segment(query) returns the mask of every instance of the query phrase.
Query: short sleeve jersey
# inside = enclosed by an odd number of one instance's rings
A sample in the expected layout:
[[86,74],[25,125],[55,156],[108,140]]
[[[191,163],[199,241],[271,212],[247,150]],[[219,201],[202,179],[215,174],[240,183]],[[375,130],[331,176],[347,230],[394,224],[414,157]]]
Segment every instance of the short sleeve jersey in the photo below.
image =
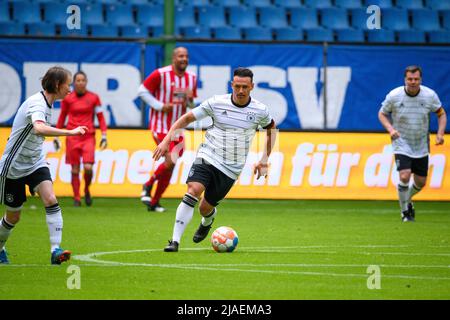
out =
[[11,133],[9,137],[3,154],[0,161],[0,176],[12,179],[17,179],[26,176],[30,174],[39,168],[48,166],[43,151],[43,144],[45,139],[43,136],[35,134],[33,128],[34,121],[42,121],[48,125],[51,118],[51,110],[52,106],[48,104],[43,92],[38,92],[27,99],[19,108],[14,120]]
[[244,167],[249,150],[257,129],[260,127],[266,127],[271,124],[272,118],[266,105],[252,98],[246,106],[239,106],[233,103],[231,94],[217,95],[205,101],[197,107],[192,110],[194,115],[197,120],[210,116],[213,122],[212,126],[208,128],[205,136],[205,140],[199,147],[197,156],[206,160],[222,172],[231,178],[236,180]]
[[382,113],[391,117],[393,126],[400,134],[400,138],[396,139],[392,141],[394,154],[402,154],[414,158],[420,158],[429,154],[429,131],[430,113],[438,111],[442,105],[435,91],[425,86],[420,86],[420,92],[415,96],[411,96],[406,92],[405,87],[401,86],[389,92],[382,104],[380,110]]

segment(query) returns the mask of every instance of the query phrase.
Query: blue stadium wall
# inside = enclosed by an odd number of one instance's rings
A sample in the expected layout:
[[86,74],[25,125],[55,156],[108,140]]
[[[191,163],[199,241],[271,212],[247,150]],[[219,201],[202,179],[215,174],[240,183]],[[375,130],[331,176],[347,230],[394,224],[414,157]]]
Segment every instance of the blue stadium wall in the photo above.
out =
[[[255,84],[254,97],[268,104],[281,129],[298,130],[310,129],[348,131],[383,131],[376,116],[381,103],[390,90],[403,84],[403,73],[406,66],[414,64],[423,66],[423,84],[432,88],[437,92],[444,106],[449,106],[450,97],[450,47],[444,46],[324,45],[318,44],[266,44],[200,43],[177,43],[188,48],[190,55],[190,70],[198,74],[199,82],[197,104],[210,96],[229,92],[233,69],[239,66],[251,67],[255,74]],[[64,66],[74,72],[82,68],[89,76],[89,88],[99,94],[107,111],[107,116],[110,127],[146,127],[148,120],[146,111],[142,111],[142,103],[137,96],[137,88],[141,82],[154,68],[162,65],[162,47],[155,45],[147,45],[136,42],[121,42],[60,40],[0,39],[0,125],[10,126],[19,106],[24,99],[40,89],[40,78],[48,67],[56,64]],[[437,130],[437,120],[432,116],[431,129]],[[59,105],[56,103],[53,121],[56,122]],[[325,63],[327,72],[323,72]],[[324,100],[324,91],[328,92]]]

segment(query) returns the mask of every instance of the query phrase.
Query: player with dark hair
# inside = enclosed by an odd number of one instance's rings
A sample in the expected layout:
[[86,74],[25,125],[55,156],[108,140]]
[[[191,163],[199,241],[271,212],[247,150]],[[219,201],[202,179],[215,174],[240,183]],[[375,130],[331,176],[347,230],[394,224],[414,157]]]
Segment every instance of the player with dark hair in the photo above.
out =
[[[426,184],[430,146],[429,135],[429,116],[432,112],[437,114],[438,120],[438,129],[435,144],[441,146],[444,142],[444,136],[447,119],[445,111],[435,91],[421,84],[422,80],[422,69],[418,66],[410,66],[405,69],[404,76],[405,85],[390,91],[383,102],[378,114],[379,120],[388,132],[391,138],[397,169],[399,173],[398,195],[400,204],[402,222],[415,221],[415,210],[411,200],[413,196],[420,192]],[[411,174],[414,178],[410,187]]]
[[[192,73],[186,71],[189,61],[188,50],[183,47],[176,47],[173,52],[171,65],[160,68],[152,72],[145,80],[139,89],[139,96],[151,107],[150,114],[149,128],[152,132],[154,141],[158,144],[164,139],[169,130],[171,125],[186,112],[188,108],[193,108],[193,100],[196,96],[197,82],[196,76]],[[174,167],[178,158],[182,156],[184,148],[184,137],[182,133],[177,138],[171,140],[169,154],[153,173],[148,181],[143,185],[143,189],[141,195],[141,201],[147,206],[149,211],[164,212],[165,208],[161,206],[160,201],[163,194],[169,185]],[[157,186],[153,196],[151,196],[152,188],[157,180]]]
[[[87,75],[82,71],[78,71],[73,78],[74,91],[64,98],[61,104],[61,112],[56,127],[63,128],[67,117],[68,117],[67,129],[72,129],[78,126],[83,125],[88,127],[88,134],[81,136],[72,136],[66,138],[66,163],[71,165],[71,181],[74,197],[74,206],[81,206],[80,185],[80,167],[81,159],[83,162],[84,176],[85,188],[84,186],[85,202],[87,206],[92,206],[92,199],[89,187],[91,183],[93,174],[92,168],[95,161],[95,138],[94,115],[96,115],[102,134],[100,147],[103,151],[107,146],[107,127],[102,108],[99,96],[92,92],[87,90]],[[55,138],[54,142],[58,150],[60,146],[59,138]]]
[[171,141],[178,131],[192,122],[210,116],[213,120],[213,125],[206,131],[205,142],[199,146],[196,160],[190,170],[187,181],[187,191],[177,209],[172,238],[164,251],[169,252],[176,252],[185,229],[192,218],[195,206],[204,192],[204,197],[200,200],[199,208],[202,220],[192,240],[197,243],[205,239],[208,234],[217,213],[216,207],[229,191],[234,184],[244,167],[252,140],[258,128],[267,129],[266,140],[261,160],[255,165],[254,172],[258,177],[267,175],[268,167],[268,159],[276,139],[275,123],[269,113],[268,107],[250,96],[253,86],[253,73],[249,69],[239,68],[234,71],[232,86],[232,94],[217,95],[207,100],[183,116],[173,124],[167,135],[155,150],[153,159],[157,160],[168,152]]
[[51,249],[51,264],[59,264],[70,259],[71,252],[60,248],[62,237],[63,222],[61,209],[54,193],[51,175],[43,151],[43,144],[46,136],[77,136],[84,135],[89,129],[85,126],[79,126],[70,130],[54,128],[49,125],[53,102],[58,99],[64,98],[70,91],[71,76],[69,71],[60,67],[52,67],[47,71],[42,80],[43,90],[29,97],[20,107],[14,119],[12,130],[3,154],[0,160],[0,202],[6,205],[6,213],[0,221],[0,263],[10,263],[5,249],[5,244],[11,232],[19,220],[23,204],[26,200],[25,186],[28,185],[31,194],[38,193],[45,207],[47,224],[49,232]]

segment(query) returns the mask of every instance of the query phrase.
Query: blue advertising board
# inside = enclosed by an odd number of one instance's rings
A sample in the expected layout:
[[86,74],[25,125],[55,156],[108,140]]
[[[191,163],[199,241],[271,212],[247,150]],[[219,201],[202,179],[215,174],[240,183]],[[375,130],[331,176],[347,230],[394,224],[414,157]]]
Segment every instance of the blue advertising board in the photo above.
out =
[[[98,94],[105,109],[108,123],[111,127],[118,126],[141,126],[140,99],[137,98],[137,88],[141,82],[142,50],[146,48],[147,54],[146,65],[150,68],[156,68],[156,59],[150,59],[159,47],[145,46],[139,43],[125,42],[79,41],[33,40],[11,40],[0,40],[0,87],[2,91],[0,102],[0,123],[10,125],[19,106],[27,97],[41,90],[40,80],[48,68],[55,65],[59,65],[68,69],[73,73],[82,69],[88,76],[88,89]],[[56,123],[59,112],[59,103],[55,103],[55,111],[52,116],[52,122]]]
[[[241,65],[253,69],[255,87],[252,93],[254,98],[267,104],[279,128],[292,130],[325,129],[345,131],[384,131],[376,117],[381,103],[388,92],[396,87],[403,85],[403,73],[406,66],[414,64],[423,67],[423,84],[435,90],[445,107],[450,103],[450,46],[403,46],[349,45],[287,44],[204,43],[181,42],[176,45],[188,47],[190,57],[189,69],[198,75],[198,97],[194,100],[197,104],[215,94],[229,93],[233,70]],[[148,107],[142,112],[141,108],[142,102],[137,95],[137,90],[144,78],[162,64],[163,51],[160,45],[145,45],[134,42],[119,42],[63,40],[3,39],[0,42],[0,125],[10,125],[19,106],[29,96],[40,90],[40,79],[50,66],[61,65],[73,72],[81,69],[88,74],[88,89],[99,94],[106,112],[106,117],[110,127],[146,127],[148,123]],[[56,103],[52,122],[56,122],[59,111]],[[431,129],[437,130],[436,117],[432,116]],[[327,67],[325,75],[324,70],[325,62]]]

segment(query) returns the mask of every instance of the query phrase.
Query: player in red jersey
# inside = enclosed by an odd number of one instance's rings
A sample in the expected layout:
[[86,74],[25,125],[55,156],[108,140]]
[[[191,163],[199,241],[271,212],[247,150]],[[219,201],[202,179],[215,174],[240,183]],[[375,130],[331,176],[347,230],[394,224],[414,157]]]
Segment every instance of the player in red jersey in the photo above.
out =
[[[150,106],[149,127],[153,134],[153,138],[157,145],[162,141],[168,132],[172,124],[179,118],[186,113],[186,109],[193,106],[193,100],[197,95],[197,80],[194,74],[186,71],[189,61],[188,50],[183,47],[178,47],[174,49],[172,57],[172,64],[153,71],[145,80],[139,88],[139,96]],[[150,178],[143,186],[143,190],[141,194],[141,201],[147,206],[149,211],[162,212],[166,210],[160,205],[159,201],[169,184],[175,164],[178,158],[182,156],[184,148],[184,136],[180,135],[177,141],[173,141],[170,146],[170,155],[165,156],[165,161],[159,165]],[[151,197],[152,185],[158,180],[155,194]]]
[[[66,163],[71,165],[71,180],[74,196],[74,206],[81,206],[80,193],[80,162],[81,158],[83,162],[85,187],[85,202],[87,206],[92,205],[92,198],[89,189],[93,175],[92,168],[95,161],[95,139],[94,116],[96,114],[102,134],[100,147],[103,151],[107,146],[107,139],[106,137],[107,127],[98,95],[87,90],[87,77],[84,72],[78,71],[74,76],[73,81],[74,91],[65,97],[61,104],[61,112],[56,127],[63,128],[65,124],[66,118],[68,115],[67,129],[72,129],[82,125],[88,128],[88,133],[83,136],[66,137]],[[54,139],[56,149],[59,149],[60,143],[58,139]]]

